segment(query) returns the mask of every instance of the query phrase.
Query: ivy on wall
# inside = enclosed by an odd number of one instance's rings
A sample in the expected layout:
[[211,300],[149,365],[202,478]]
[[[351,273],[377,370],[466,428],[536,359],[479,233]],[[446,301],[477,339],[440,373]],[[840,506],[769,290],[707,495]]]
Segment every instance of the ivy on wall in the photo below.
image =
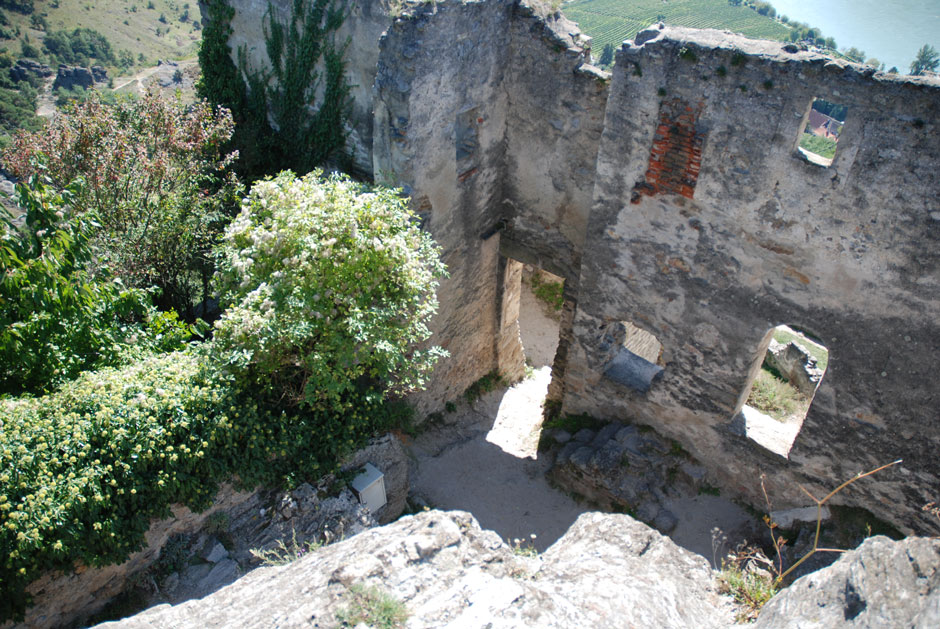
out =
[[349,42],[336,43],[336,34],[347,16],[345,0],[293,0],[291,15],[285,20],[269,2],[264,25],[266,50],[271,63],[270,69],[250,68],[245,47],[238,49],[238,65],[232,62],[228,42],[234,10],[225,0],[209,0],[208,7],[209,24],[205,30],[199,57],[204,77],[197,88],[201,97],[232,110],[236,125],[233,143],[240,154],[238,168],[243,176],[252,180],[288,168],[301,175],[337,155],[345,145],[347,120],[351,102],[349,86],[345,78],[345,53]]

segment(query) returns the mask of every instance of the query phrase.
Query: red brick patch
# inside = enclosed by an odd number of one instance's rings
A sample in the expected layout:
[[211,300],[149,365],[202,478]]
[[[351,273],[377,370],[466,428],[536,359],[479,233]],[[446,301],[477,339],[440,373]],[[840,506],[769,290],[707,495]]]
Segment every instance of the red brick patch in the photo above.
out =
[[639,194],[650,196],[658,194],[678,194],[688,198],[693,198],[695,186],[701,167],[701,158],[706,132],[699,128],[698,121],[704,107],[704,102],[700,102],[694,107],[679,99],[662,102],[660,110],[660,122],[656,130],[644,181],[636,183],[633,203],[639,202]]

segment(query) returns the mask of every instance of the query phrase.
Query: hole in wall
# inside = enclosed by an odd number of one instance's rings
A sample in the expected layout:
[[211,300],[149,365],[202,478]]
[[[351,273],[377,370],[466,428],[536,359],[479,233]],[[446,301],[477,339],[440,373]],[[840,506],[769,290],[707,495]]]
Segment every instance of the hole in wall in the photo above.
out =
[[628,321],[622,321],[614,324],[608,333],[612,336],[614,352],[604,371],[604,377],[642,393],[646,393],[655,381],[661,378],[664,370],[663,356],[663,346],[653,334]]
[[843,129],[847,112],[846,106],[815,97],[810,105],[805,121],[801,128],[798,140],[797,150],[807,161],[828,168],[833,162],[837,145]]
[[829,363],[830,355],[828,348],[817,339],[794,326],[780,325],[769,330],[761,344],[767,348],[753,366],[734,421],[747,437],[780,456],[787,457],[794,441],[802,426]]

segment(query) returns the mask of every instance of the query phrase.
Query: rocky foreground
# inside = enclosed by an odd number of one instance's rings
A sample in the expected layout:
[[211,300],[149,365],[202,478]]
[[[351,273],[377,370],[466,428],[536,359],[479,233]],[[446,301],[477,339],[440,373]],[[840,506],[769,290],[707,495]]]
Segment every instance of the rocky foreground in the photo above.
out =
[[[726,627],[734,624],[735,611],[729,598],[719,595],[713,573],[705,559],[680,548],[666,537],[626,515],[591,513],[582,515],[563,537],[538,557],[512,549],[493,532],[482,530],[470,513],[427,511],[362,533],[284,566],[259,569],[212,595],[175,606],[161,605],[106,627],[337,627],[360,587],[375,588],[402,602],[408,613],[407,627],[618,627]],[[766,606],[756,627],[940,627],[940,541],[913,537],[898,543],[880,537],[872,538],[828,568],[801,579]]]

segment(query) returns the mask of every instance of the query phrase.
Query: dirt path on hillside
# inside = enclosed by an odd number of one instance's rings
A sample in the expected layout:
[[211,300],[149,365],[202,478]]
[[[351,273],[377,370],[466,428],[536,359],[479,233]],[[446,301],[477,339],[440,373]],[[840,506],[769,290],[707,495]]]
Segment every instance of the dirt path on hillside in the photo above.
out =
[[114,87],[111,89],[115,91],[119,90],[134,82],[137,82],[136,92],[141,94],[144,90],[144,80],[152,76],[162,68],[159,66],[152,66],[154,67],[149,67],[129,77],[119,77],[115,79]]

